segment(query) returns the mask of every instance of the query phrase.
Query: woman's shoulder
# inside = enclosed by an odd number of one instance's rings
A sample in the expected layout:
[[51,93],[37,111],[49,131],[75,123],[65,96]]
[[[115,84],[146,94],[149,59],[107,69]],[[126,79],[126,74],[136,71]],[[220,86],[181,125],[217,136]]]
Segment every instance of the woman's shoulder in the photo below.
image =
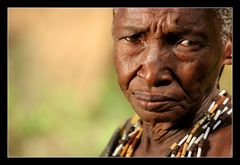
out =
[[217,156],[226,157],[231,157],[232,155],[232,133],[233,129],[232,128],[232,124],[231,119],[221,127],[215,131],[210,135],[208,139],[209,141],[209,147],[210,147],[207,153],[207,156],[214,157],[219,157]]
[[123,136],[124,132],[129,132],[132,128],[138,121],[139,119],[138,115],[134,114],[134,115],[127,119],[123,124],[123,125],[120,126],[115,130],[107,144],[107,145],[103,151],[100,156],[108,156],[112,155],[113,152],[116,147],[117,147],[119,140],[121,140],[122,136]]

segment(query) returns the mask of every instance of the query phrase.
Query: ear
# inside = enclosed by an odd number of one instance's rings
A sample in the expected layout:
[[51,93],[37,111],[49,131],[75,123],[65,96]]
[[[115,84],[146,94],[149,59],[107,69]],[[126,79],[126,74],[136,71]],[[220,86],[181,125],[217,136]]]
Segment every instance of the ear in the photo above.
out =
[[230,34],[224,46],[223,59],[223,65],[231,65],[232,63],[232,34]]

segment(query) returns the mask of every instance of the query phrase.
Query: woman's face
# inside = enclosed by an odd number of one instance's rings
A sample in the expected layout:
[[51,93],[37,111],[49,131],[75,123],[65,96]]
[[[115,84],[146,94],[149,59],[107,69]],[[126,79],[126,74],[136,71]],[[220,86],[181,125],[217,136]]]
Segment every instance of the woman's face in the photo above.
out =
[[189,112],[192,112],[198,108],[213,86],[223,65],[222,59],[223,50],[219,34],[220,34],[216,19],[213,18],[211,12],[206,9],[152,9],[137,9],[129,8],[127,9],[121,9],[114,15],[113,26],[114,48],[114,60],[118,75],[118,80],[122,90],[138,115],[145,121],[166,122],[173,122],[182,117]]

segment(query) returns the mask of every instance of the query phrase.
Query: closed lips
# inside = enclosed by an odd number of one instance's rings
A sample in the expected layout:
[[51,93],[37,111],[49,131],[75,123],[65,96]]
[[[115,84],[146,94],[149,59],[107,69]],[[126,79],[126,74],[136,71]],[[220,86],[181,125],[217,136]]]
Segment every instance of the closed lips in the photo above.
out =
[[157,94],[147,93],[138,91],[134,91],[136,92],[133,92],[133,94],[136,98],[140,100],[152,102],[167,101],[178,101],[178,99],[171,97]]
[[164,96],[165,95],[160,95],[149,93],[137,91],[132,93],[134,95],[136,99],[138,104],[139,104],[141,108],[152,111],[165,111],[167,107],[168,108],[176,105],[176,103],[178,100],[172,97]]

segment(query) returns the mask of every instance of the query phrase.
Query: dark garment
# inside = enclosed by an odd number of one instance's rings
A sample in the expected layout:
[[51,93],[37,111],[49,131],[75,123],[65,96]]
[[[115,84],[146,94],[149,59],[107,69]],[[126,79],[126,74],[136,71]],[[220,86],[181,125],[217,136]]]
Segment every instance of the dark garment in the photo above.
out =
[[102,152],[100,156],[103,156],[108,157],[112,155],[118,144],[118,143],[122,137],[123,136],[123,132],[126,131],[128,132],[136,123],[138,119],[138,117],[139,116],[135,115],[134,116],[130,118],[125,122],[123,126],[116,129],[109,141],[106,147],[103,152]]

